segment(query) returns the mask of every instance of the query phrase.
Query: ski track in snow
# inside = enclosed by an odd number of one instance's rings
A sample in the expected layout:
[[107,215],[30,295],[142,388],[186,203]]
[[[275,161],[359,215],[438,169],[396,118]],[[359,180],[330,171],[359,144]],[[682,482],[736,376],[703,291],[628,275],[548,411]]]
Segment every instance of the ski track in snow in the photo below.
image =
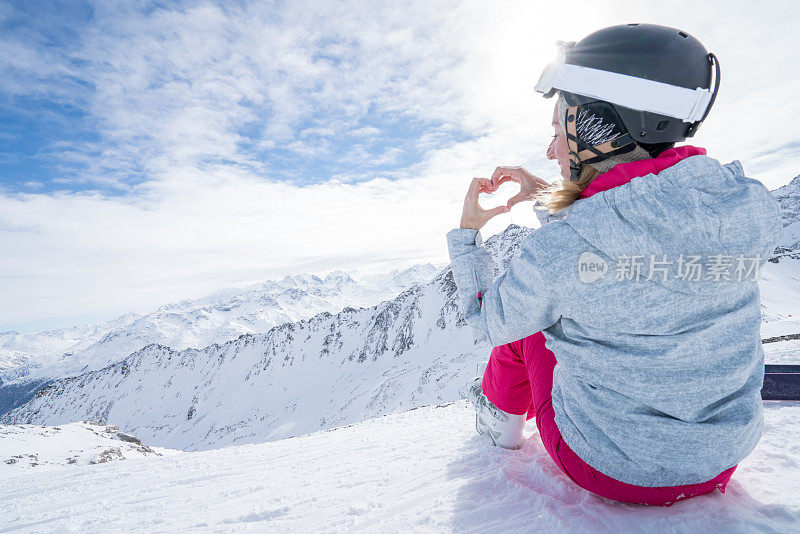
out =
[[273,442],[198,452],[176,452],[170,455],[88,466],[59,466],[3,472],[0,481],[0,532],[33,531],[129,532],[152,531],[229,532],[247,530],[278,532],[400,532],[520,532],[524,531],[615,532],[798,532],[800,523],[800,403],[765,403],[765,432],[757,449],[740,464],[725,494],[715,493],[677,503],[669,508],[637,506],[609,501],[584,491],[563,475],[545,452],[531,419],[525,432],[531,436],[520,451],[492,447],[484,437],[474,434],[474,413],[464,400],[447,405],[426,407],[331,430]]

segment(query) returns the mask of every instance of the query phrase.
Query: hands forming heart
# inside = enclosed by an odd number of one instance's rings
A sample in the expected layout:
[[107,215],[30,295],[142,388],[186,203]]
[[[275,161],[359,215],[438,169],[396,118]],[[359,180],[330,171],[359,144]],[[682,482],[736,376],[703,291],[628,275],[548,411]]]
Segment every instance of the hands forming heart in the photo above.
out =
[[[474,178],[470,185],[465,199],[460,228],[471,228],[479,230],[492,218],[499,214],[508,212],[516,203],[528,200],[532,200],[535,194],[551,184],[520,167],[512,167],[502,166],[496,168],[490,179],[482,178]],[[498,206],[489,210],[484,210],[478,203],[478,197],[480,193],[490,194],[495,192],[499,186],[508,181],[520,183],[520,191],[508,200],[506,206]]]

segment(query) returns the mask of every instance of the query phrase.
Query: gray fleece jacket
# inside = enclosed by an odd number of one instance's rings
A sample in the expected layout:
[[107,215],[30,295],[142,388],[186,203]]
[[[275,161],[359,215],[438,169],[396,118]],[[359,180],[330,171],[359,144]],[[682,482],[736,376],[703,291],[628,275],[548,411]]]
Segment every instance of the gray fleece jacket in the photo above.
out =
[[649,174],[575,202],[561,219],[551,220],[529,234],[504,274],[494,280],[494,264],[475,229],[453,229],[446,235],[451,264],[464,315],[478,339],[499,346],[541,331],[558,362],[554,371],[552,397],[556,423],[566,443],[590,466],[620,481],[641,486],[668,486],[703,482],[738,463],[754,449],[762,432],[763,352],[760,337],[760,299],[757,275],[776,245],[782,228],[779,204],[760,181],[745,177],[739,161],[724,165],[702,154],[684,159],[657,174]]

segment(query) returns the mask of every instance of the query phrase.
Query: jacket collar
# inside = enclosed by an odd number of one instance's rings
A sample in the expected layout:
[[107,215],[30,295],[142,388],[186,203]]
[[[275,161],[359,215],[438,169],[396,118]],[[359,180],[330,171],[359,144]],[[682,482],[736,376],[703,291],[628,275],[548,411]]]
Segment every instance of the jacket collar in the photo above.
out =
[[634,178],[644,176],[648,174],[656,174],[686,158],[697,155],[706,155],[706,149],[688,145],[684,145],[666,150],[654,158],[618,164],[606,172],[594,179],[580,195],[579,198],[586,198],[598,193],[629,182]]

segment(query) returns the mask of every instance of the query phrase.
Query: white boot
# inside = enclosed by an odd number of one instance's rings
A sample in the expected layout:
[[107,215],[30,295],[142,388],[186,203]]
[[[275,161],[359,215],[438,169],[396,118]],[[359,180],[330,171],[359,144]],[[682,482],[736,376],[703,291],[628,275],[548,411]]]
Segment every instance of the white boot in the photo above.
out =
[[476,429],[479,435],[488,434],[494,445],[509,449],[519,449],[524,441],[522,430],[527,418],[527,414],[516,415],[505,412],[496,407],[485,395],[482,390],[482,370],[486,368],[486,363],[477,365],[479,376],[474,379],[469,391],[469,399],[476,408]]

